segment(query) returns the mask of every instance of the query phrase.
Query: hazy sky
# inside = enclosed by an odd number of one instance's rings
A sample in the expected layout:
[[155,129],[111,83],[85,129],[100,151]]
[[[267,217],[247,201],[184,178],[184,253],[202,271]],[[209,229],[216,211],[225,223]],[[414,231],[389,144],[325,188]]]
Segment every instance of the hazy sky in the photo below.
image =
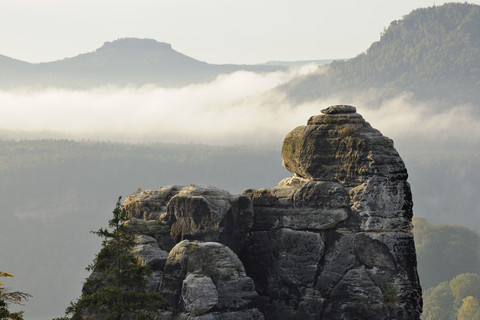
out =
[[[442,4],[446,1],[422,0],[388,1],[382,0],[328,0],[245,0],[241,1],[225,0],[0,0],[0,54],[31,62],[51,61],[95,50],[105,42],[124,37],[151,38],[172,44],[174,49],[195,58],[212,63],[260,63],[269,60],[286,60],[350,58],[367,49],[372,42],[378,40],[382,30],[395,20],[417,8]],[[469,2],[480,4],[480,0]]]

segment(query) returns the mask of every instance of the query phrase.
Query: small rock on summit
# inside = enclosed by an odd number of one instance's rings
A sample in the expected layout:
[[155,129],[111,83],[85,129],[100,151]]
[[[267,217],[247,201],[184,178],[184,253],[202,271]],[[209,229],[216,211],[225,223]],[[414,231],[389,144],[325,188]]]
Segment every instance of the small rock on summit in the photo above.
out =
[[354,113],[356,112],[356,108],[354,106],[344,105],[334,105],[322,110],[321,109],[321,113],[325,114],[329,114],[348,113]]

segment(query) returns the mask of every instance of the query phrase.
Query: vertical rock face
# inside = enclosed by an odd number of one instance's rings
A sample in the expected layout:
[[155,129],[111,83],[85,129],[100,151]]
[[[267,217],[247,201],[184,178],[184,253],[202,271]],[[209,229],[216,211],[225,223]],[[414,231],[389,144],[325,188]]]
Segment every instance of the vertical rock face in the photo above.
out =
[[404,164],[393,146],[393,142],[374,129],[350,106],[333,106],[322,111],[323,115],[310,117],[306,126],[297,127],[286,136],[282,150],[282,160],[285,167],[293,173],[293,177],[285,179],[272,189],[247,190],[243,192],[253,200],[255,219],[248,243],[241,256],[248,274],[254,279],[259,294],[264,298],[265,319],[418,319],[421,312],[421,293],[416,268],[416,258],[411,228],[412,206],[411,193]]
[[274,188],[247,190],[241,195],[233,195],[213,187],[189,186],[171,186],[132,195],[125,200],[124,208],[131,218],[129,225],[138,237],[134,253],[140,262],[148,265],[154,270],[147,289],[161,292],[169,305],[168,309],[159,311],[158,319],[303,319],[340,320],[379,319],[414,320],[420,317],[422,306],[421,292],[416,267],[416,257],[412,232],[412,199],[405,166],[390,140],[374,129],[357,113],[354,107],[341,105],[322,110],[322,115],[310,117],[306,126],[297,127],[286,136],[282,150],[282,163],[294,176],[283,180]]

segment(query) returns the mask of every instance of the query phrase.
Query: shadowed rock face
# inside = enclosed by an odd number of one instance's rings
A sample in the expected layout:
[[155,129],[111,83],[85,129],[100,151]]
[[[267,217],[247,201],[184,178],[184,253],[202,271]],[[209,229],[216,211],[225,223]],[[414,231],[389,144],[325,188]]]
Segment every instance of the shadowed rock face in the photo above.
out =
[[419,319],[422,307],[421,290],[417,274],[415,248],[411,231],[412,199],[405,166],[390,140],[363,120],[354,107],[342,105],[324,109],[321,115],[311,117],[305,126],[297,127],[286,136],[282,150],[282,163],[294,175],[279,182],[277,187],[244,191],[243,195],[233,195],[213,187],[189,186],[171,186],[132,195],[125,200],[124,208],[131,217],[130,226],[138,238],[134,253],[140,262],[148,265],[154,270],[147,288],[160,291],[170,305],[152,319],[307,319],[335,320],[384,319],[411,320]]

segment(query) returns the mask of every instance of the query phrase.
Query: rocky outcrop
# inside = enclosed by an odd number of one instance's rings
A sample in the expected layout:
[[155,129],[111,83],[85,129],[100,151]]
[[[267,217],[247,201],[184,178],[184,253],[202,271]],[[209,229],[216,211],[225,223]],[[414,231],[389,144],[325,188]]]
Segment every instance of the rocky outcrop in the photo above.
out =
[[[248,233],[253,223],[253,208],[250,199],[244,195],[232,195],[226,191],[212,187],[191,185],[186,187],[178,186],[163,187],[154,191],[147,191],[127,197],[123,206],[127,213],[132,219],[134,233],[151,235],[164,245],[168,251],[177,243],[185,239],[218,242],[225,244],[238,254],[243,247],[248,237]],[[138,218],[143,218],[144,222]]]
[[153,272],[147,281],[148,290],[160,291],[169,305],[169,310],[162,311],[158,319],[264,319],[263,314],[255,307],[258,297],[253,280],[246,275],[244,267],[237,254],[244,248],[253,224],[253,210],[252,201],[245,195],[232,195],[226,191],[212,187],[192,185],[188,186],[167,186],[154,191],[146,191],[129,196],[124,202],[123,208],[131,219],[128,224],[136,236],[136,245],[133,252],[140,263],[150,266]]
[[[247,276],[242,263],[236,254],[226,246],[216,242],[193,242],[185,240],[175,246],[170,253],[165,268],[165,274],[161,289],[167,302],[176,309],[184,310],[195,315],[202,314],[211,309],[215,311],[240,311],[248,309],[257,297],[253,280]],[[209,283],[208,288],[193,288],[194,284]]]
[[265,298],[265,317],[271,319],[418,319],[421,312],[421,290],[418,280],[413,236],[411,232],[412,202],[405,166],[390,140],[374,129],[350,106],[333,106],[322,111],[323,115],[310,117],[306,126],[297,127],[286,136],[282,150],[283,165],[295,175],[282,181],[275,188],[244,191],[253,201],[255,217],[249,240],[242,256],[247,272],[255,281],[259,294]]
[[422,307],[421,292],[416,267],[416,258],[412,232],[412,199],[405,166],[390,140],[374,129],[350,106],[331,106],[309,119],[306,126],[297,127],[286,136],[282,150],[283,165],[294,174],[272,188],[245,190],[242,195],[233,195],[213,187],[195,186],[171,186],[135,194],[127,198],[123,207],[131,218],[129,225],[137,236],[137,245],[133,251],[140,263],[149,265],[153,271],[148,290],[160,291],[168,303],[168,308],[158,312],[157,319],[320,319],[324,320],[383,319],[411,320],[419,319]]

